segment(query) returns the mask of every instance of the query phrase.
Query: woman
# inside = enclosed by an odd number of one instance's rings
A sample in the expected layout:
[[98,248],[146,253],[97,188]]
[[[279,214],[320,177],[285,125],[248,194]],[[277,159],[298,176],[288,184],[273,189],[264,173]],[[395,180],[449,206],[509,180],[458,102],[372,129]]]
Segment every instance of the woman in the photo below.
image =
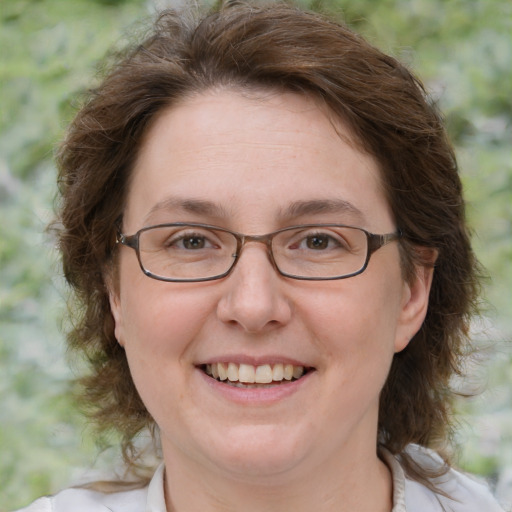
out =
[[75,118],[59,154],[62,229],[60,240],[65,274],[82,309],[69,336],[71,346],[86,353],[93,367],[83,382],[84,395],[101,430],[119,431],[128,468],[134,470],[141,461],[135,442],[137,434],[149,429],[161,445],[162,461],[150,481],[122,490],[70,489],[35,502],[27,511],[258,511],[291,510],[400,512],[501,510],[486,488],[450,468],[447,454],[451,418],[449,379],[459,371],[477,291],[477,264],[469,243],[456,161],[435,108],[428,101],[420,83],[403,66],[336,22],[280,4],[267,6],[230,5],[197,21],[190,15],[162,14],[151,36],[120,59]]

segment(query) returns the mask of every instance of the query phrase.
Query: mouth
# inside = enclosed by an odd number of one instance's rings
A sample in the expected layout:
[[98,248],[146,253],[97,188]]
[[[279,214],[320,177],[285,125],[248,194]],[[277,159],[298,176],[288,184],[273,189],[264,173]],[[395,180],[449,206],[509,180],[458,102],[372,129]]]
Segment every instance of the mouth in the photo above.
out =
[[234,387],[249,388],[268,388],[293,382],[299,380],[314,369],[309,367],[278,363],[276,364],[266,364],[255,366],[248,364],[239,364],[231,362],[220,362],[216,363],[202,365],[200,369],[210,377],[218,381]]

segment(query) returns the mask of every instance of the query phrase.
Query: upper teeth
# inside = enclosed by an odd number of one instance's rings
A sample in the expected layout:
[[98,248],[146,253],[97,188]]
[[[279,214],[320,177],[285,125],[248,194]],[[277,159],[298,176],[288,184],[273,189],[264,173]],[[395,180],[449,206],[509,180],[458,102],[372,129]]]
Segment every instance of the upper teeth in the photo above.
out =
[[267,364],[256,366],[245,364],[239,364],[231,363],[219,363],[207,364],[205,370],[207,374],[222,381],[250,383],[258,383],[265,384],[278,381],[297,379],[303,375],[304,371],[304,366],[295,366],[291,364],[283,364],[279,363],[273,365]]

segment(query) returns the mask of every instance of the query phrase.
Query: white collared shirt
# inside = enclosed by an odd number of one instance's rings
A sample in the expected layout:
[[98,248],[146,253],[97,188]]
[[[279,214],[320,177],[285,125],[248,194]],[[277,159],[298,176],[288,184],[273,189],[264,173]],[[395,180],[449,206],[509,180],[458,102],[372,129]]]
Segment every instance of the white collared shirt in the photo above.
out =
[[[381,455],[391,471],[393,480],[393,512],[503,512],[485,485],[462,473],[451,469],[444,475],[434,480],[436,488],[449,495],[451,499],[432,491],[423,485],[406,477],[398,458],[384,451]],[[19,512],[166,512],[164,493],[164,465],[160,464],[149,485],[144,488],[110,494],[106,494],[86,489],[73,488],[62,491],[54,496],[41,498]],[[409,445],[406,450],[421,467],[433,469],[442,464],[441,459],[433,452],[417,445]]]

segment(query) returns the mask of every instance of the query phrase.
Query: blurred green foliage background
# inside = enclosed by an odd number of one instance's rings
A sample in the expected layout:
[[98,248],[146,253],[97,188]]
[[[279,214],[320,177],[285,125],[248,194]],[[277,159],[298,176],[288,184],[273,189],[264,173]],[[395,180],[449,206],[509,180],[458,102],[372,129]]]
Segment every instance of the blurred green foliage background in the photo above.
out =
[[[64,336],[60,327],[66,305],[66,292],[50,237],[44,234],[52,215],[56,174],[51,155],[76,107],[76,94],[93,85],[98,63],[112,45],[122,45],[127,35],[140,30],[159,8],[186,2],[131,0],[0,0],[0,511],[19,507],[43,494],[53,492],[83,476],[85,470],[112,462],[114,455],[98,462],[98,450],[70,396],[70,371],[65,356]],[[484,391],[477,397],[460,402],[460,466],[490,479],[503,501],[512,500],[512,356],[510,346],[512,335],[512,188],[511,140],[512,100],[511,46],[512,3],[507,0],[303,0],[301,5],[334,12],[378,47],[400,58],[420,75],[446,115],[447,126],[457,150],[468,201],[468,216],[475,232],[475,249],[490,275],[486,283],[487,306],[484,317],[475,323],[474,338],[482,365],[469,368],[470,377],[459,386]]]

